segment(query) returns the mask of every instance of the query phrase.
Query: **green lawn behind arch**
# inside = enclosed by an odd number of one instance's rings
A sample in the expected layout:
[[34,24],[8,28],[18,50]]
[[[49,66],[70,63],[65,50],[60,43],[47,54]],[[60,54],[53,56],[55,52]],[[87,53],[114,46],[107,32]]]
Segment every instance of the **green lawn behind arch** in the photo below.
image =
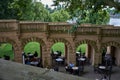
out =
[[[12,49],[12,45],[8,43],[2,43],[0,46],[0,57],[3,57],[3,55],[7,55],[10,56],[10,57],[13,61],[14,57],[14,51]],[[24,51],[26,54],[30,52],[31,53],[35,53],[33,52],[37,51],[39,56],[40,56],[40,44],[37,42],[29,42],[29,43],[25,45],[24,50]],[[65,48],[64,44],[65,46],[65,44],[61,42],[57,42],[59,43],[55,43],[51,48],[51,51],[53,48],[53,51],[61,51],[63,55]],[[79,51],[80,47],[83,54],[84,53],[86,49],[86,44],[83,44],[81,45],[77,48],[77,51]],[[21,54],[21,56],[22,56],[22,55]]]
[[3,55],[10,56],[10,59],[13,60],[14,60],[14,52],[12,48],[12,45],[9,43],[1,43],[0,46],[0,57],[1,57],[5,56]]

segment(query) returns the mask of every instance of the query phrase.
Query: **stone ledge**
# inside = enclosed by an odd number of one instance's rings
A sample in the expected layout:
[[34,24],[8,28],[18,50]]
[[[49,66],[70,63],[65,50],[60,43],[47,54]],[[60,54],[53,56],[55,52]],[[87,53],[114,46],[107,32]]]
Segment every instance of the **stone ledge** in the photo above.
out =
[[8,61],[1,59],[0,60],[0,80],[89,80],[81,77],[80,77],[72,75],[67,74],[54,71],[51,69],[40,68],[27,65],[24,65],[19,63]]

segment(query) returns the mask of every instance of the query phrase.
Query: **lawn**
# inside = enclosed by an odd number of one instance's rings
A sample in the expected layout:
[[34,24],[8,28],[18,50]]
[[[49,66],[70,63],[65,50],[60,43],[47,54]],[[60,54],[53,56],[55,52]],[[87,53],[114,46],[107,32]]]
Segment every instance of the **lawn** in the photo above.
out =
[[[8,43],[4,43],[0,45],[0,57],[3,57],[5,55],[10,56],[10,57],[13,61],[14,57],[14,53],[12,49],[12,45]],[[38,52],[38,56],[40,56],[40,44],[37,42],[30,42],[27,44],[26,45],[24,48],[24,52],[27,54],[28,53],[32,53],[33,55],[36,50]],[[51,50],[55,51],[53,52],[57,51],[61,51],[62,53],[63,54],[64,54],[64,50],[65,48],[64,43],[60,42],[57,42],[59,43],[55,43],[52,47]],[[81,45],[75,50],[78,51],[81,49],[81,52],[84,53],[85,53],[86,48],[86,44],[83,44]]]
[[81,50],[82,53],[85,53],[87,44],[81,44],[77,49],[77,51]]
[[8,43],[4,43],[0,45],[0,57],[3,57],[5,55],[10,56],[10,59],[13,60],[14,58],[14,53],[12,49],[12,45]]
[[54,44],[51,49],[52,50],[55,52],[55,51],[59,51],[63,53],[62,54],[64,53],[64,49],[65,49],[64,43],[60,42],[59,42],[55,44]]
[[30,53],[34,54],[36,50],[38,54],[39,57],[40,55],[40,44],[37,42],[30,42],[26,44],[24,48],[24,52],[27,54]]

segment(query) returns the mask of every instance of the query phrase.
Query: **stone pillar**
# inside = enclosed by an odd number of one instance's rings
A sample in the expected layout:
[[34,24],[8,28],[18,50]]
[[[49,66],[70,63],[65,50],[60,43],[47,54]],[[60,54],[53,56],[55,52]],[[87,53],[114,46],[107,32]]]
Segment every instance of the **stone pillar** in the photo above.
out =
[[18,47],[14,47],[14,61],[16,62],[23,63],[22,58],[22,51],[21,46],[16,46]]
[[95,55],[94,60],[94,62],[95,60],[94,65],[97,65],[101,63],[102,61],[102,57],[101,48],[101,44],[99,39],[97,42],[97,47],[96,50],[97,48]]
[[43,67],[45,67],[50,68],[51,66],[51,62],[50,49],[46,47],[48,49],[45,50],[42,46],[42,51],[43,49],[42,54],[42,61]]
[[106,54],[111,54],[111,46],[107,46],[107,50]]
[[87,58],[91,58],[92,50],[90,49],[92,49],[90,45],[86,44],[86,50],[85,55]]
[[85,55],[88,59],[89,52],[89,48],[87,47],[89,47],[87,43],[86,46],[86,50]]
[[73,52],[71,48],[67,49],[68,50],[67,53],[68,54],[67,57],[67,63],[69,64],[71,62],[75,64],[76,64],[76,53],[75,55],[76,51],[75,46],[73,49]]
[[114,55],[116,59],[115,60],[115,64],[120,67],[120,49],[118,48],[116,48],[116,53],[113,53],[116,55]]

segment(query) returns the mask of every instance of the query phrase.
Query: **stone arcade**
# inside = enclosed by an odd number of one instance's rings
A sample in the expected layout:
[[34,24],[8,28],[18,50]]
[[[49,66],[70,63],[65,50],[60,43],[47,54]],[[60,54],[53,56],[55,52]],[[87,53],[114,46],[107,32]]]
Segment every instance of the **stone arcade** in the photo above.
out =
[[42,63],[44,67],[49,66],[51,66],[51,61],[50,50],[53,44],[59,42],[63,42],[65,45],[65,49],[66,61],[67,63],[71,62],[75,63],[75,58],[76,48],[81,44],[88,44],[86,54],[86,56],[90,56],[92,61],[92,65],[96,65],[100,63],[101,63],[102,56],[102,52],[103,48],[107,48],[107,50],[108,52],[116,57],[116,61],[115,62],[117,66],[120,66],[120,27],[115,27],[111,25],[99,25],[83,24],[79,26],[75,32],[68,33],[70,32],[68,31],[72,28],[72,24],[64,23],[56,23],[38,22],[21,21],[13,20],[0,20],[0,42],[6,42],[12,44],[14,52],[14,61],[22,63],[22,54],[24,47],[28,42],[35,41],[39,43],[40,43],[41,47]]

